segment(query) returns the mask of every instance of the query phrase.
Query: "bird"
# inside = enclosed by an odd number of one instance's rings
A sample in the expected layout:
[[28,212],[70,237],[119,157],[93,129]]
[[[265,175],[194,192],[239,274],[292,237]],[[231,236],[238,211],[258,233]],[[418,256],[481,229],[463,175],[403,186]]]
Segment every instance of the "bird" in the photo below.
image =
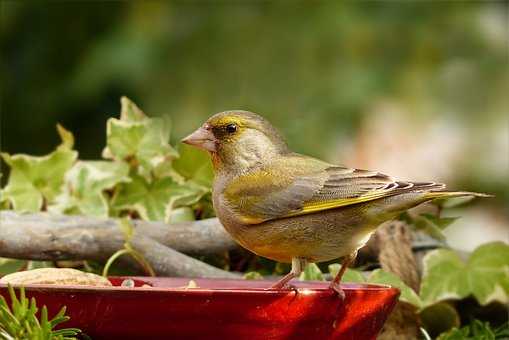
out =
[[214,172],[212,188],[212,200],[215,213],[226,230],[241,246],[260,256],[283,263],[291,263],[291,271],[271,286],[271,290],[291,288],[290,280],[298,277],[308,263],[317,263],[342,258],[341,269],[330,284],[330,288],[345,298],[340,283],[345,270],[355,259],[358,251],[383,222],[397,218],[403,212],[422,203],[436,199],[463,196],[490,197],[485,194],[461,191],[446,191],[444,183],[400,181],[377,171],[366,170],[337,165],[291,151],[281,134],[268,120],[257,114],[248,111],[232,110],[215,114],[194,132],[184,138],[181,142],[206,150],[210,154]]

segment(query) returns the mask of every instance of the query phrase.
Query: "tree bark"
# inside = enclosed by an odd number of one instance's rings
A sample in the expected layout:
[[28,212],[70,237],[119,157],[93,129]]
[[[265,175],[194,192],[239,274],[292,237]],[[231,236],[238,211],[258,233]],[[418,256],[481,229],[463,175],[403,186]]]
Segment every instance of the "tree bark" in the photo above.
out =
[[[124,246],[125,236],[117,221],[110,219],[101,219],[79,216],[50,215],[46,213],[30,214],[21,214],[11,211],[0,211],[0,257],[34,260],[48,260],[52,261],[71,260],[105,260]],[[231,278],[238,277],[238,274],[219,269],[181,253],[206,255],[220,253],[238,247],[216,218],[207,220],[172,224],[168,225],[160,222],[133,221],[134,232],[130,242],[133,247],[144,256],[157,275],[169,276]]]
[[[37,260],[104,260],[123,247],[125,241],[123,233],[115,219],[102,219],[80,216],[53,215],[45,213],[29,214],[21,214],[11,211],[0,211],[0,257],[4,257]],[[217,254],[239,247],[226,232],[217,218],[198,221],[169,224],[136,220],[131,221],[137,234],[148,237],[179,252],[194,255],[204,255]]]

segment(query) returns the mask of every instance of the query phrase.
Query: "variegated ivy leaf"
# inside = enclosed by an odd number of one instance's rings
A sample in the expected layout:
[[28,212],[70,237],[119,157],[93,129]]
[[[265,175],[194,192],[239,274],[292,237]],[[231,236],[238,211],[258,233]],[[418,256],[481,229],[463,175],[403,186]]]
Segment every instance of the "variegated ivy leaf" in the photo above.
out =
[[0,210],[5,210],[9,209],[10,205],[8,200],[6,199],[4,193],[3,195],[3,190],[0,189]]
[[493,242],[480,246],[474,251],[466,262],[461,259],[457,253],[451,250],[443,249],[436,250],[426,255],[423,260],[424,270],[421,288],[421,296],[426,306],[439,301],[451,299],[460,299],[473,295],[482,306],[494,301],[505,304],[509,303],[509,245],[502,242]]
[[56,198],[56,205],[50,207],[50,211],[57,211],[63,213],[81,214],[104,217],[108,217],[108,200],[103,191],[113,188],[117,183],[130,181],[128,176],[129,168],[127,164],[121,162],[99,161],[78,161],[69,171],[65,177],[65,188],[63,193]]
[[[380,269],[373,270],[367,279],[363,276],[362,272],[357,270],[348,268],[345,272],[341,282],[369,283],[376,284],[383,284],[398,288],[401,292],[399,300],[411,304],[419,308],[422,306],[421,300],[414,290],[408,286],[396,275]],[[329,271],[333,278],[335,277],[341,267],[339,264],[331,264],[329,267]]]
[[[342,281],[342,282],[361,283],[366,282],[366,280],[363,275],[361,271],[353,269],[347,268],[343,276]],[[337,275],[342,265],[338,264],[330,264],[328,267],[330,273],[333,278]]]
[[63,142],[56,150],[45,156],[31,156],[23,154],[10,155],[6,153],[1,154],[4,160],[10,168],[10,174],[7,185],[2,192],[3,199],[8,200],[14,209],[20,211],[28,211],[32,212],[39,211],[43,206],[43,202],[51,203],[61,190],[64,178],[64,174],[69,170],[76,160],[78,153],[72,149],[74,141],[71,133],[60,126],[56,126]]
[[168,118],[148,118],[131,102],[126,98],[122,100],[122,113],[120,119],[110,118],[107,122],[107,145],[103,152],[103,157],[111,159],[126,161],[133,166],[140,166],[139,170],[143,175],[147,175],[152,171],[175,158],[178,156],[176,150],[169,144],[170,130],[170,124]]
[[259,272],[255,271],[251,271],[244,274],[243,277],[246,280],[263,280],[263,277]]
[[171,210],[171,211],[167,217],[167,222],[170,223],[175,223],[192,221],[196,220],[196,218],[193,209],[189,207],[178,207],[180,208],[175,208]]
[[308,263],[302,272],[299,277],[299,280],[304,281],[302,280],[309,281],[313,281],[311,280],[319,281],[323,281],[325,280],[323,275],[319,267],[314,263]]
[[422,302],[420,298],[413,289],[408,286],[396,275],[386,271],[379,269],[375,269],[370,275],[368,279],[368,283],[381,284],[386,284],[399,289],[401,293],[399,300],[411,304],[418,308],[422,308]]
[[111,203],[113,208],[118,211],[135,210],[144,220],[168,220],[172,208],[176,208],[183,205],[188,205],[199,200],[203,192],[188,185],[185,186],[177,183],[170,177],[149,181],[143,177],[138,175],[133,175],[130,183],[123,183],[119,185],[119,189],[114,196]]
[[147,118],[147,117],[141,109],[133,102],[128,98],[122,95],[121,100],[121,109],[120,120],[127,121],[142,121]]
[[207,188],[211,188],[214,175],[213,174],[212,163],[209,156],[206,152],[194,147],[182,143],[179,148],[179,152],[180,156],[172,163],[173,167],[185,180],[192,181]]
[[445,236],[442,231],[459,218],[457,217],[438,217],[431,214],[421,214],[413,218],[412,225],[417,229],[423,231],[432,237],[436,239],[441,241],[445,241]]

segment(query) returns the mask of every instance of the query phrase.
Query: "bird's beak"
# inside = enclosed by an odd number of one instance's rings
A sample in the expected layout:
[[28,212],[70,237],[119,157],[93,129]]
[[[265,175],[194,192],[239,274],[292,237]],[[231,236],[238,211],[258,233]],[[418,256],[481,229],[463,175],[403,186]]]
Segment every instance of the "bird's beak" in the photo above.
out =
[[210,130],[203,127],[201,127],[195,131],[191,134],[183,139],[182,138],[182,142],[211,152],[216,152],[216,144],[217,140],[213,134]]

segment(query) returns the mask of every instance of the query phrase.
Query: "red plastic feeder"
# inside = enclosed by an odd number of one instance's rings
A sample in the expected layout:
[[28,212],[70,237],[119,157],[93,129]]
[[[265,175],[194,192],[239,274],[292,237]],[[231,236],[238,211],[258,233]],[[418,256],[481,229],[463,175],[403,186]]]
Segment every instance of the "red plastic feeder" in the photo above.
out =
[[[272,282],[265,281],[194,279],[199,288],[186,288],[190,278],[112,277],[113,287],[57,286],[53,285],[29,285],[25,287],[27,297],[36,297],[38,306],[47,305],[51,317],[63,306],[67,306],[67,314],[72,318],[62,327],[77,327],[94,339],[339,339],[366,340],[375,339],[397,301],[399,291],[392,287],[367,284],[342,284],[346,297],[342,302],[325,282],[295,282],[298,292],[290,290],[280,291],[265,290]],[[135,283],[135,288],[119,287],[123,279],[132,279]],[[0,294],[8,298],[6,285],[0,285]]]

